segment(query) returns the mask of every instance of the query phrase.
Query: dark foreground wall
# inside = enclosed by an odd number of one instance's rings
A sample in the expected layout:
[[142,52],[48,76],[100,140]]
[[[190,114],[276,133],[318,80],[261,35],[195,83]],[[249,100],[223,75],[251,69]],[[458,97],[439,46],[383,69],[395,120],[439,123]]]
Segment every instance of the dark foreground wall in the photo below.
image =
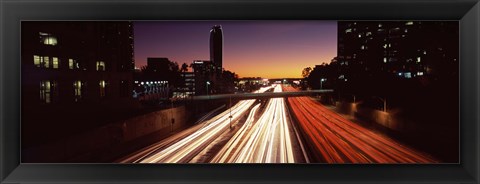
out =
[[[151,134],[157,133],[166,135],[187,125],[188,120],[191,114],[183,105],[172,109],[166,109],[153,112],[135,117],[119,122],[107,125],[91,131],[76,135],[72,135],[65,139],[50,143],[22,150],[22,161],[27,163],[34,162],[50,163],[75,162],[102,162],[104,158],[95,158],[107,155],[114,155],[111,150],[117,150],[127,143]],[[172,125],[172,115],[174,119],[174,123]]]
[[361,124],[387,135],[419,150],[430,154],[443,162],[453,163],[459,161],[459,138],[458,123],[456,127],[448,126],[442,123],[436,122],[432,117],[432,121],[423,121],[410,119],[403,117],[400,110],[392,109],[385,112],[364,107],[359,107],[356,103],[336,102],[335,110],[343,114],[348,115],[357,120]]

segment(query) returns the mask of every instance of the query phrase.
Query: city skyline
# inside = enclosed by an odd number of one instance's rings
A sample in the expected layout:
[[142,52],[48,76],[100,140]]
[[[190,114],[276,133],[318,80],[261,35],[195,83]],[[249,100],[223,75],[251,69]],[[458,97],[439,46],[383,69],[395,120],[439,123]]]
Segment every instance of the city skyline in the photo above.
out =
[[180,65],[184,63],[190,64],[195,60],[205,60],[210,58],[209,44],[211,27],[215,25],[222,25],[224,40],[223,69],[232,71],[242,77],[287,78],[300,78],[302,69],[306,67],[312,67],[324,63],[328,63],[337,55],[337,21],[171,21],[149,22],[134,22],[135,66],[139,68],[145,65],[147,57],[166,57]]
[[[319,47],[329,48],[328,42],[320,40],[320,23],[306,21],[292,22],[203,22],[170,22],[159,27],[146,26],[143,33],[138,33],[144,42],[137,43],[147,56],[147,67],[134,71],[134,24],[130,21],[87,22],[27,21],[22,23],[21,82],[22,112],[22,162],[33,163],[48,162],[181,163],[458,163],[459,135],[459,21],[336,21],[337,54],[329,61],[314,60],[312,65],[305,62],[310,58],[320,57]],[[232,71],[244,76],[243,68],[262,78],[238,78]],[[277,70],[281,78],[266,80],[270,70]],[[185,72],[185,64],[193,60],[193,72]],[[302,80],[288,77],[289,72],[305,76]],[[178,56],[163,54],[156,56],[148,51],[159,54],[158,49]],[[210,59],[195,58],[203,53]],[[183,63],[179,56],[187,57]],[[235,68],[226,65],[240,64]],[[224,66],[227,71],[219,70]]]

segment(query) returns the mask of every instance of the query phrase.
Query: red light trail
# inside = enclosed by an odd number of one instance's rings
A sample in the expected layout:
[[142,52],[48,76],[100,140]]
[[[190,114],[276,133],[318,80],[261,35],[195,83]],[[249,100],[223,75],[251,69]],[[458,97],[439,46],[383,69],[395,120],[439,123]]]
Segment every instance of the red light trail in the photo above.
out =
[[[299,122],[300,129],[304,132],[307,142],[311,144],[313,152],[318,152],[313,156],[317,159],[328,163],[435,163],[438,161],[423,153],[419,152],[407,147],[392,139],[376,133],[353,122],[328,109],[316,101],[308,97],[290,97],[288,100],[293,115]],[[284,87],[284,91],[296,91],[291,87]]]

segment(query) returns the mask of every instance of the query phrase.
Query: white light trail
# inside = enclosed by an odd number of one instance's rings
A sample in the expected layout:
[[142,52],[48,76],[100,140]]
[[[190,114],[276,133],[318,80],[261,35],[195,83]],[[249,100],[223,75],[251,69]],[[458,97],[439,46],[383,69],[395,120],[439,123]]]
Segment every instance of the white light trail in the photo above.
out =
[[[251,117],[256,108],[252,109],[246,123],[243,126],[217,155],[213,158],[211,162],[222,163],[291,163],[295,162],[293,151],[291,138],[287,120],[285,103],[283,98],[271,98],[266,105],[265,111],[253,126]],[[276,85],[273,92],[281,92],[281,85]]]
[[[242,100],[235,105],[229,109],[216,116],[207,122],[205,126],[201,128],[197,131],[166,148],[139,161],[141,163],[183,163],[187,162],[200,151],[207,145],[220,136],[224,132],[229,128],[230,119],[229,118],[231,108],[232,119],[236,119],[240,117],[254,104],[255,100]],[[266,91],[272,87],[265,87],[253,93],[262,93]]]

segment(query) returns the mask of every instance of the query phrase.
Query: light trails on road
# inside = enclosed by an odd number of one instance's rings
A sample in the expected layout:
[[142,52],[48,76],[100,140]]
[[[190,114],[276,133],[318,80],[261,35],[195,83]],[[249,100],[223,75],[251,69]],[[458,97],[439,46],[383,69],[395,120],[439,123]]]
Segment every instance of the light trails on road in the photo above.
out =
[[[209,144],[217,138],[223,133],[229,129],[230,119],[229,117],[231,108],[232,121],[244,115],[248,110],[250,106],[254,104],[255,100],[242,100],[232,107],[211,119],[206,122],[204,127],[201,128],[189,135],[175,143],[163,149],[157,151],[142,159],[137,161],[141,163],[186,163],[200,152],[203,148]],[[254,93],[262,93],[271,88],[269,87],[265,88],[262,88],[258,91]]]
[[[313,150],[317,152],[317,157],[328,163],[436,163],[437,161],[429,156],[407,147],[394,140],[374,132],[348,120],[326,108],[318,102],[308,97],[291,97],[287,99],[291,107],[293,115],[298,119],[300,127],[303,131]],[[290,87],[284,88],[291,91],[296,89]]]
[[[284,98],[273,98],[268,101],[264,112],[260,118],[254,123],[254,120],[253,116],[258,107],[257,105],[250,113],[249,117],[243,126],[223,148],[211,161],[213,163],[294,163],[295,161],[290,132],[288,124],[289,122],[286,113],[287,113]],[[274,88],[274,92],[281,92],[282,90],[280,85],[278,85]]]

